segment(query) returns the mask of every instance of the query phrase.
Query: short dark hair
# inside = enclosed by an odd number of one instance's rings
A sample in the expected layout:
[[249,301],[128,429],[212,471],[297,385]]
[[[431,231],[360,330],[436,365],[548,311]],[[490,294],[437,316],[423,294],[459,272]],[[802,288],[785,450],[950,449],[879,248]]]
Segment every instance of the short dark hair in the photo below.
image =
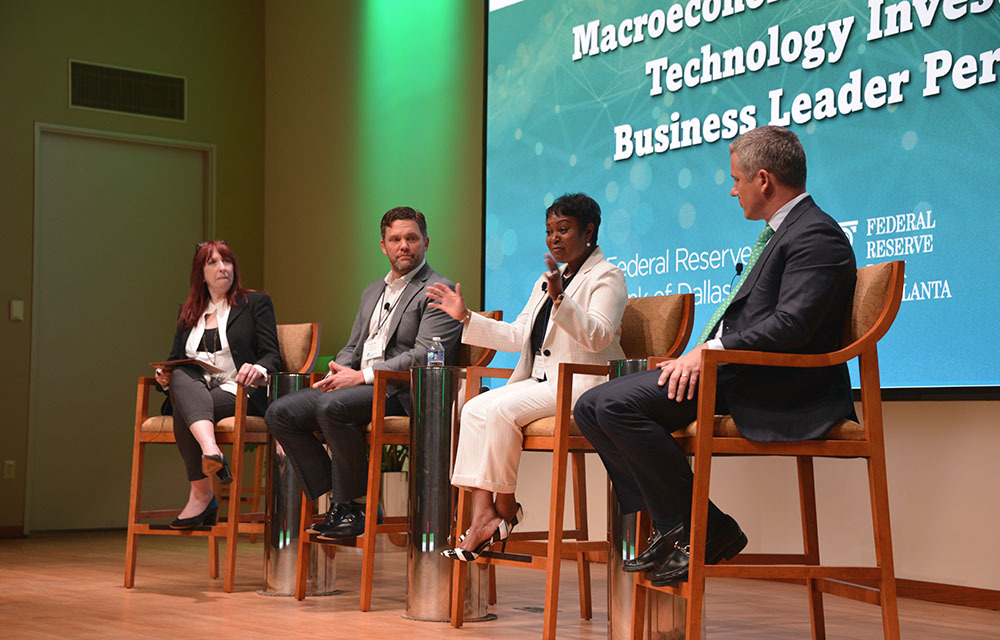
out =
[[585,230],[588,224],[594,224],[593,237],[589,240],[596,246],[598,239],[598,232],[601,220],[601,209],[597,202],[585,194],[581,193],[563,194],[546,209],[546,218],[553,215],[561,215],[575,218],[579,221],[581,230]]
[[748,177],[763,169],[774,175],[781,183],[794,188],[805,189],[807,172],[805,152],[796,134],[785,128],[769,125],[750,130],[729,144],[729,153],[738,155],[740,168]]
[[422,213],[410,207],[403,206],[393,208],[387,211],[382,218],[381,223],[381,235],[384,239],[386,229],[394,222],[398,220],[415,220],[423,237],[427,239],[427,229],[425,217]]

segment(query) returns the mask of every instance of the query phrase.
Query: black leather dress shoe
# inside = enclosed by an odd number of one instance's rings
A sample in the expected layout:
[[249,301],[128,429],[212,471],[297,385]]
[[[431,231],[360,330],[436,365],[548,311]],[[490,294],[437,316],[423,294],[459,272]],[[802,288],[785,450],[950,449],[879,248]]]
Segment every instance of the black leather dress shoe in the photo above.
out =
[[332,503],[326,514],[324,521],[312,524],[309,528],[311,531],[320,532],[331,528],[338,524],[343,516],[350,512],[350,503]]
[[211,526],[216,524],[219,505],[214,495],[211,500],[203,512],[193,517],[181,519],[177,518],[169,525],[171,529],[176,529],[180,530],[193,529],[201,525]]
[[[364,533],[365,525],[365,513],[366,505],[352,502],[336,523],[320,531],[318,539],[336,539],[357,537]],[[383,520],[383,514],[380,504],[377,510],[377,523],[381,524]]]
[[653,534],[650,538],[647,548],[633,559],[628,559],[623,562],[623,571],[628,572],[635,572],[646,571],[655,567],[664,561],[674,550],[675,544],[681,541],[684,537],[684,529],[683,524],[679,524],[666,533],[662,533],[655,529]]
[[[729,516],[725,516],[725,520],[706,541],[706,565],[712,565],[736,556],[747,544],[748,540],[736,521]],[[686,579],[688,574],[689,560],[689,546],[678,543],[675,549],[653,573],[650,579],[652,585],[657,586],[673,585]]]

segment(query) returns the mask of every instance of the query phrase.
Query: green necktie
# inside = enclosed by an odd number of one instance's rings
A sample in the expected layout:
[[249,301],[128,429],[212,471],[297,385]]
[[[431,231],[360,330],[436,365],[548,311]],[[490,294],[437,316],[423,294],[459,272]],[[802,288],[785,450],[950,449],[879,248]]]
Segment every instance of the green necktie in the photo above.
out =
[[735,286],[731,290],[729,294],[712,315],[697,341],[696,346],[704,343],[710,337],[710,333],[723,316],[726,310],[740,289],[763,250],[774,231],[770,226],[765,226],[765,229],[759,235],[755,244],[752,248],[751,253],[742,273],[741,277]]

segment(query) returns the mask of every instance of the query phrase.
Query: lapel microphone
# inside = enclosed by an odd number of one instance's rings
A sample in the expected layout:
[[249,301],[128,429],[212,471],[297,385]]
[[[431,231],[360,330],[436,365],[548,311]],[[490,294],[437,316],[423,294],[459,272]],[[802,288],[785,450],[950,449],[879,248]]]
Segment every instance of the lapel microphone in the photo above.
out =
[[742,273],[744,266],[742,262],[737,262],[735,265],[735,274],[731,280],[730,285],[729,284],[731,290],[736,277],[737,279]]
[[544,292],[542,293],[547,292],[547,281],[543,281],[541,284],[541,291]]

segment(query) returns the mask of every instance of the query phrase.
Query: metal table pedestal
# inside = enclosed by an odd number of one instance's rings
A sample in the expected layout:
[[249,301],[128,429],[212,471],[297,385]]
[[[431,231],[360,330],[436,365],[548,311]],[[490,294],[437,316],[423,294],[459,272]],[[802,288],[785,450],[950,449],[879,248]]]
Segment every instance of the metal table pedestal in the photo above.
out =
[[[290,461],[272,437],[268,443],[267,462],[267,485],[265,535],[265,585],[257,594],[273,596],[295,596],[297,557],[303,489],[301,481]],[[326,545],[308,544],[309,554],[306,590],[308,596],[330,595],[338,593],[335,589],[335,564],[333,560],[333,550]],[[269,375],[268,390],[268,401],[272,402],[283,395],[308,387],[310,375],[306,374],[277,373]]]
[[[463,372],[459,367],[411,367],[411,432],[409,522],[407,570],[407,604],[404,617],[416,620],[446,622],[450,620],[450,601],[453,561],[441,556],[440,551],[449,546],[451,518],[451,488],[449,478],[451,463],[451,438],[459,380]],[[487,613],[488,569],[486,565],[470,564],[466,587],[465,620],[470,622],[496,617]]]

